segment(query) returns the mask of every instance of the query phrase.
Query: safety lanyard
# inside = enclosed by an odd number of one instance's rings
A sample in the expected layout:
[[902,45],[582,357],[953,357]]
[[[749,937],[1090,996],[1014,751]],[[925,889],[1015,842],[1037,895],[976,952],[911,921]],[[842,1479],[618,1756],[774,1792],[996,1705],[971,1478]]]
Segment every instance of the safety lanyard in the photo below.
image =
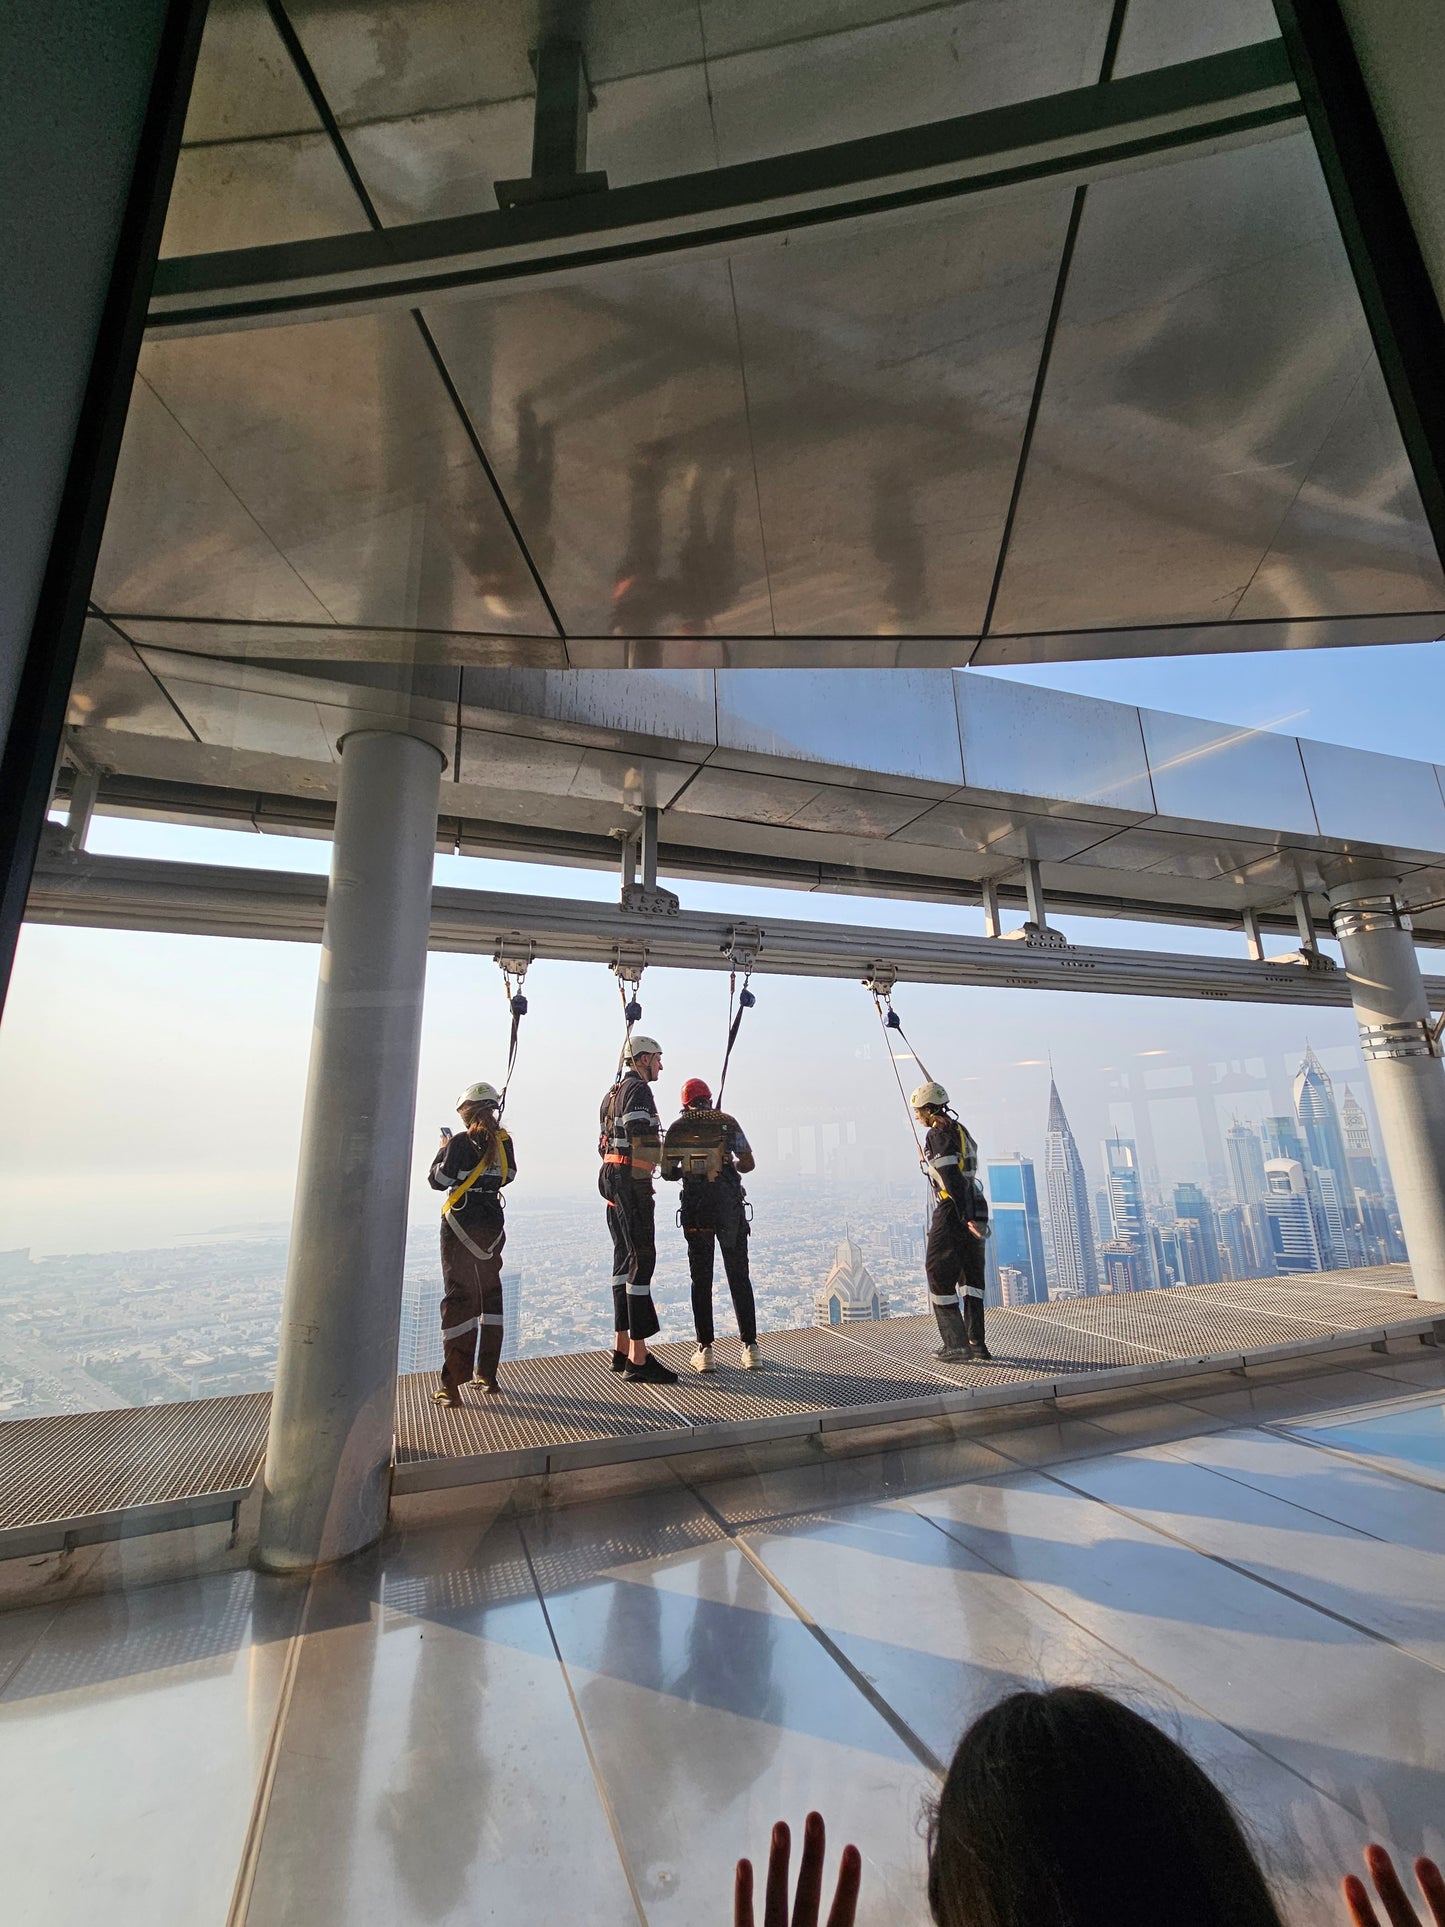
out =
[[925,1160],[924,1143],[918,1132],[917,1121],[897,1067],[897,1060],[891,1048],[890,1032],[896,1032],[905,1044],[926,1081],[931,1082],[931,1076],[909,1040],[890,998],[886,1002],[882,994],[875,988],[872,993],[875,1006],[884,1034],[885,1050],[907,1114],[921,1162]]
[[756,998],[749,988],[752,969],[745,970],[740,994],[737,988],[737,972],[734,968],[729,977],[729,1026],[724,1057],[714,1107],[720,1109],[731,1057],[745,1012],[755,1006]]
[[625,969],[619,964],[614,964],[625,1027],[624,1039],[619,1058],[617,1076],[619,1083],[629,1059],[629,1047],[634,1026],[642,1020],[643,1012],[639,999],[642,966],[638,965],[633,969]]
[[[916,1117],[899,1073],[897,1060],[891,1048],[890,1032],[896,1033],[903,1041],[926,1082],[933,1082],[931,1074],[910,1042],[891,1000],[875,988],[871,992],[884,1034],[885,1049],[904,1105],[908,1115],[920,1161],[931,1196],[937,1197],[939,1192],[931,1175],[924,1142],[919,1133]],[[965,1176],[961,1163],[967,1156],[968,1147],[973,1141],[965,1126],[957,1119],[960,1143],[960,1177]]]
[[528,1000],[522,991],[527,965],[517,968],[501,963],[505,994],[511,1018],[507,1063],[498,1111],[499,1119],[505,1106],[506,1098],[517,1060],[521,1019],[528,1013]]

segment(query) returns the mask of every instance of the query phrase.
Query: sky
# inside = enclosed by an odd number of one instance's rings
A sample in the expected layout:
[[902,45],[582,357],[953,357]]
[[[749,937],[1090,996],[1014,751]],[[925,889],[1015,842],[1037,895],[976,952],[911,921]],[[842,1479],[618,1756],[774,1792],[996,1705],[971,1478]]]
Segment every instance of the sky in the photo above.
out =
[[[41,1253],[151,1246],[228,1227],[274,1226],[289,1220],[319,951],[310,945],[25,926],[0,1037],[0,1250],[26,1245]],[[1275,1109],[1308,1037],[1333,1073],[1365,1098],[1349,1012],[908,985],[896,1000],[923,1064],[949,1088],[987,1155],[1017,1150],[1040,1156],[1051,1060],[1093,1183],[1107,1131],[1152,1130],[1162,1171],[1171,1180],[1203,1176],[1203,1149],[1186,1067],[1221,1120]],[[764,977],[741,1037],[726,1095],[760,1152],[755,1196],[782,1181],[806,1184],[830,1142],[855,1142],[854,1182],[907,1181],[915,1154],[869,994],[854,983]],[[1445,645],[1074,664],[1012,673],[1014,679],[1445,762]],[[537,963],[527,981],[530,1004],[508,1116],[531,1197],[593,1196],[597,1106],[614,1070],[621,1027],[616,983],[599,966]],[[413,1215],[436,1210],[423,1178],[436,1135],[465,1084],[503,1073],[508,1023],[500,975],[490,960],[437,954],[429,962],[417,1107]],[[643,985],[644,1024],[666,1047],[659,1106],[669,1115],[686,1076],[717,1077],[726,1023],[726,979],[650,969]],[[325,872],[329,848],[317,841],[96,818],[88,847],[103,852]],[[665,880],[690,908],[982,933],[978,910]],[[438,883],[609,900],[612,875],[439,856]],[[1062,925],[1074,941],[1241,955],[1241,935],[1073,918]]]

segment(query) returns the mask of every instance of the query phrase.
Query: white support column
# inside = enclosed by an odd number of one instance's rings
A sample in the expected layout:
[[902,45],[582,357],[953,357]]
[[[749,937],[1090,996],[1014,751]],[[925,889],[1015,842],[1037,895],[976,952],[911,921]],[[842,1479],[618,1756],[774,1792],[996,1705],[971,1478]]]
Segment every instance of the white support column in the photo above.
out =
[[1333,928],[1341,946],[1377,1112],[1418,1298],[1445,1302],[1445,1069],[1430,1031],[1430,1013],[1408,920],[1398,907],[1399,879],[1378,877],[1339,885],[1329,892]]
[[431,743],[390,729],[362,729],[343,739],[340,781],[277,1375],[270,1422],[258,1560],[272,1570],[296,1570],[339,1559],[373,1542],[384,1528],[389,1496],[398,1336],[418,1059],[442,757]]

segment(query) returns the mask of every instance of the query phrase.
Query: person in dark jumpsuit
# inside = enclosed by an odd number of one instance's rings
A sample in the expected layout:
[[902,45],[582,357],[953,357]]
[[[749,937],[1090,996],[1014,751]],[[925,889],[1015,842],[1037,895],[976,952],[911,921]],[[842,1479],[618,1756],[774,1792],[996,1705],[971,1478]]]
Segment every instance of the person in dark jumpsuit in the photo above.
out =
[[753,1171],[756,1162],[746,1138],[734,1117],[713,1108],[710,1089],[702,1079],[690,1079],[682,1088],[683,1114],[670,1125],[663,1141],[662,1175],[665,1181],[681,1183],[680,1221],[687,1243],[697,1347],[689,1363],[699,1373],[713,1371],[713,1290],[715,1247],[720,1247],[741,1341],[741,1365],[746,1371],[759,1368],[756,1315],[748,1261],[749,1230],[740,1175]]
[[498,1391],[497,1373],[503,1339],[502,1251],[505,1241],[502,1189],[516,1177],[516,1157],[510,1134],[500,1125],[500,1093],[486,1082],[470,1085],[456,1105],[465,1128],[461,1133],[445,1132],[429,1173],[431,1188],[448,1192],[441,1223],[441,1258],[444,1286],[441,1314],[444,1354],[440,1387],[431,1395],[439,1404],[461,1405],[461,1388],[469,1381],[493,1394]]
[[914,1091],[909,1101],[925,1131],[923,1163],[936,1199],[926,1246],[926,1268],[930,1297],[942,1343],[934,1355],[945,1362],[988,1361],[992,1358],[984,1338],[985,1241],[988,1231],[988,1206],[975,1174],[977,1151],[973,1140],[949,1108],[946,1090],[932,1081]]
[[651,1087],[661,1071],[662,1049],[655,1039],[638,1034],[627,1039],[622,1070],[600,1106],[599,1190],[606,1203],[613,1250],[614,1345],[610,1368],[633,1383],[675,1384],[678,1376],[648,1351],[647,1340],[661,1329],[650,1291],[656,1266],[654,1176],[661,1159],[661,1134]]

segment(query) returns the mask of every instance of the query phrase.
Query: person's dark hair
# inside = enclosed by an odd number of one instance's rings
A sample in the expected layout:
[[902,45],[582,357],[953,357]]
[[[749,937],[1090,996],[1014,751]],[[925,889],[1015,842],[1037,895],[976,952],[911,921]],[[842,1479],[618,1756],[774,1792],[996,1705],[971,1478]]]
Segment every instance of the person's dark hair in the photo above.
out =
[[928,1898],[935,1927],[1201,1927],[1284,1927],[1261,1871],[1228,1801],[1184,1750],[1156,1726],[1114,1699],[1090,1688],[1068,1687],[1011,1695],[978,1718],[960,1740],[929,1828]]
[[496,1130],[498,1119],[496,1108],[488,1104],[470,1104],[465,1107],[462,1113],[466,1130],[486,1158],[492,1156],[496,1143]]

